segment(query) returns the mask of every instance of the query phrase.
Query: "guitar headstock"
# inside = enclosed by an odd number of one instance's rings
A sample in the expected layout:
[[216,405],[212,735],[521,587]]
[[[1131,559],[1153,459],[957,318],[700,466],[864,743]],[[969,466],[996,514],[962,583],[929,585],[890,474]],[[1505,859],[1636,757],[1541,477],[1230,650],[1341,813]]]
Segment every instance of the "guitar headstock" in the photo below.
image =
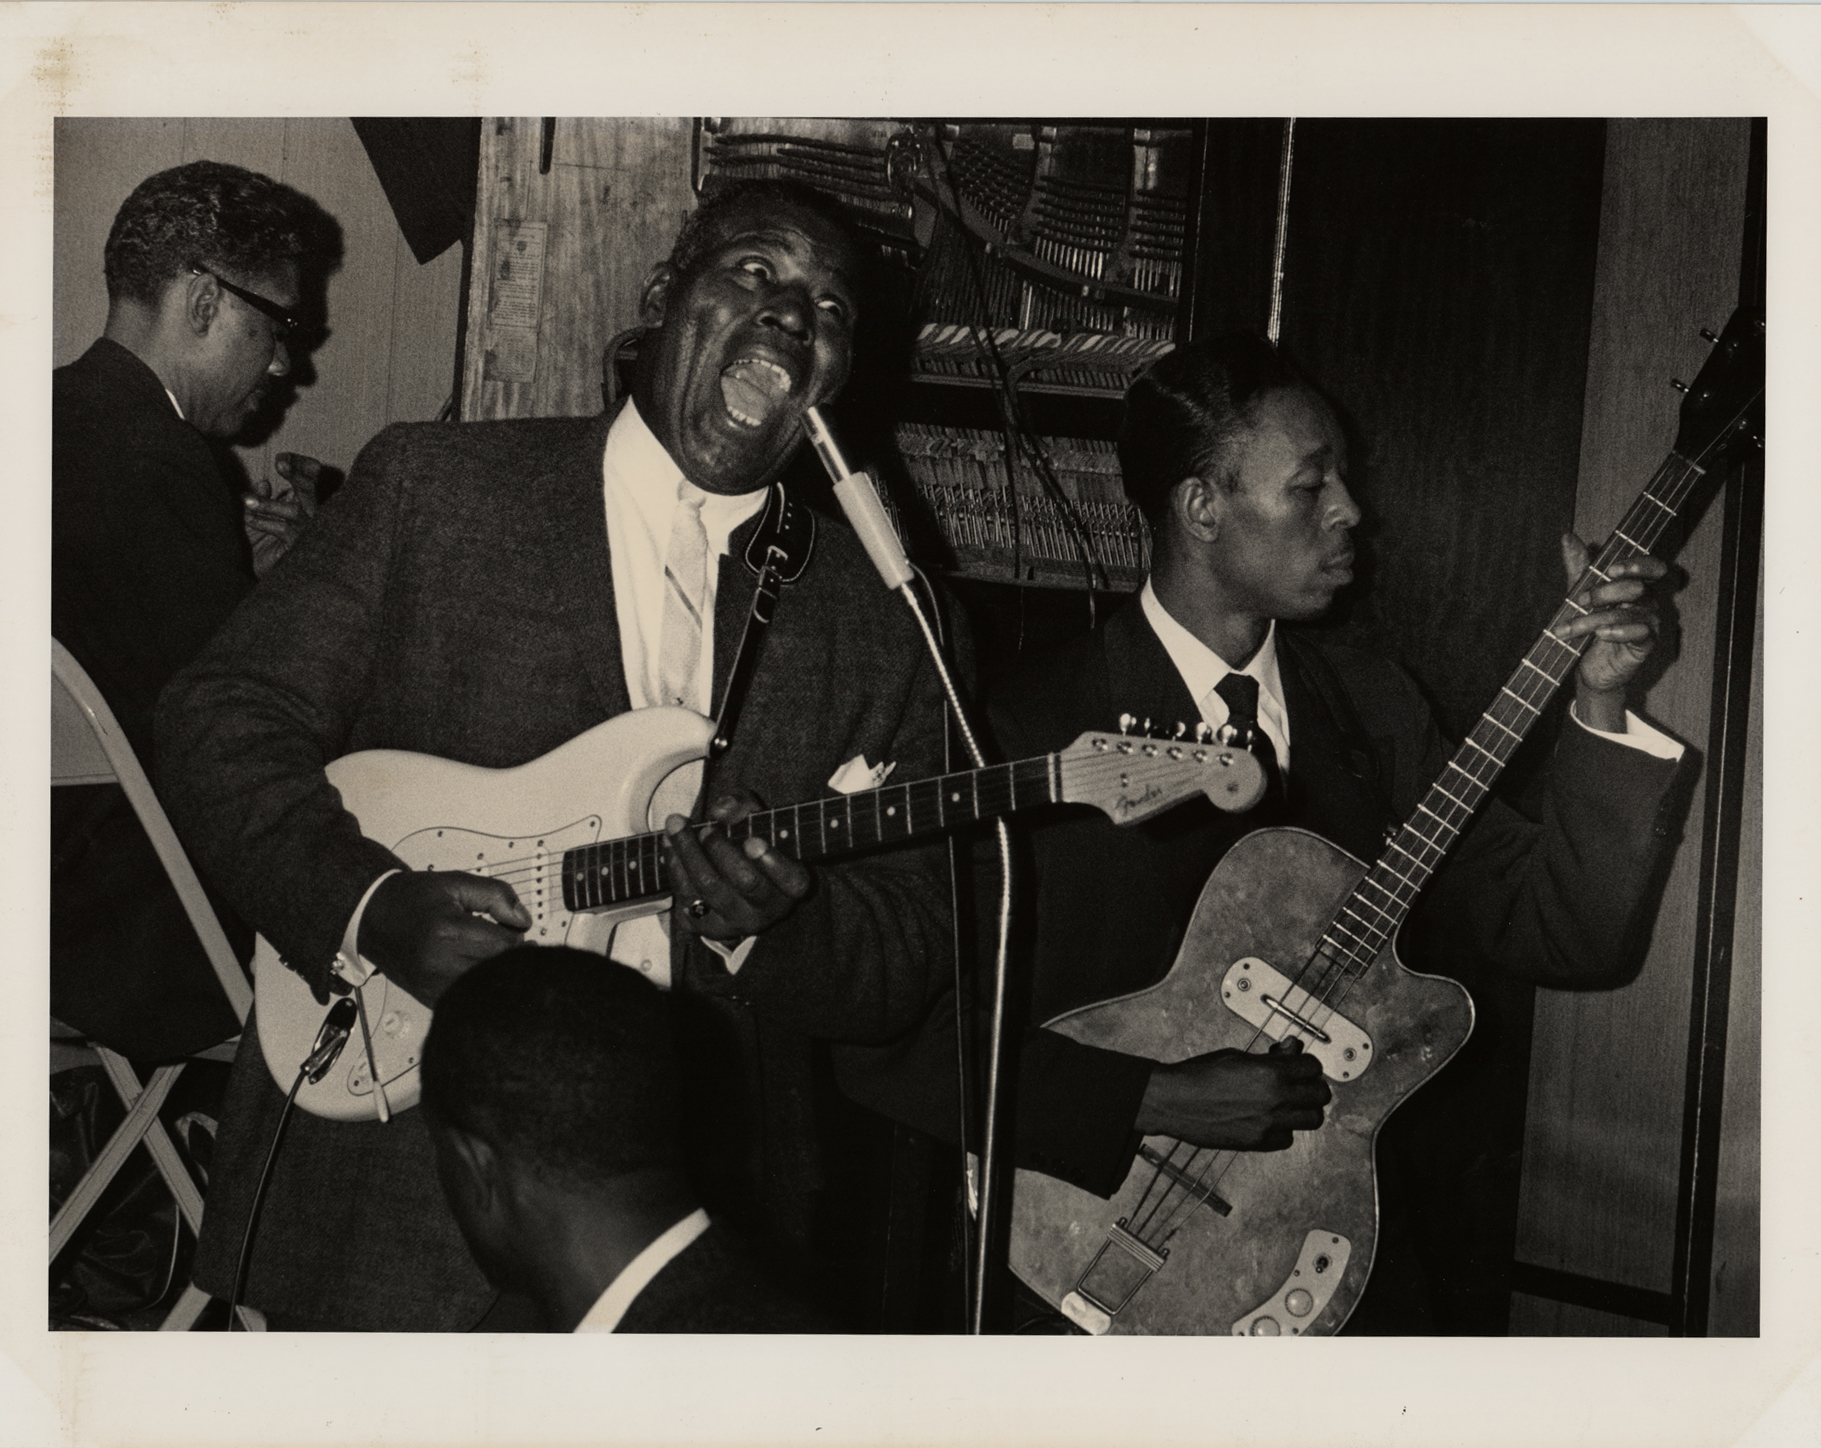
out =
[[1121,826],[1142,821],[1201,791],[1221,810],[1233,812],[1249,809],[1263,796],[1266,783],[1261,763],[1244,748],[1185,737],[1187,732],[1180,725],[1174,738],[1110,731],[1085,733],[1056,755],[1061,799],[1095,805]]
[[1715,345],[1693,383],[1685,389],[1675,450],[1680,456],[1705,467],[1739,445],[1762,445],[1764,426],[1763,395],[1765,372],[1765,322],[1761,311],[1740,307],[1717,339],[1704,332]]

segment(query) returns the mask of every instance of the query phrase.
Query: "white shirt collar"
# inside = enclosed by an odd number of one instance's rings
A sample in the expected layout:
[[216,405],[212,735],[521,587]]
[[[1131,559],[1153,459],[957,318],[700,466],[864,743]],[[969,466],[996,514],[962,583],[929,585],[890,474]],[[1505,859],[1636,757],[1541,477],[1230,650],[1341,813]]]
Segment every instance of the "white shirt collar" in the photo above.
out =
[[709,493],[686,480],[680,468],[642,418],[634,402],[629,399],[609,430],[604,450],[603,474],[608,486],[621,489],[660,546],[667,547],[673,510],[681,492],[703,500],[702,519],[712,557],[725,553],[730,534],[764,505],[766,489],[735,495]]
[[574,1330],[578,1332],[614,1332],[636,1298],[658,1273],[703,1234],[710,1224],[705,1210],[698,1209],[674,1224],[639,1253],[606,1288]]
[[1229,672],[1239,672],[1255,678],[1259,686],[1259,722],[1277,751],[1280,769],[1288,772],[1290,745],[1289,724],[1275,646],[1275,620],[1270,624],[1262,643],[1246,666],[1237,670],[1175,619],[1158,598],[1148,577],[1139,596],[1143,612],[1209,725],[1217,728],[1227,722],[1227,707],[1214,688]]
[[174,409],[181,420],[187,421],[180,404],[173,393],[168,387],[164,389]]

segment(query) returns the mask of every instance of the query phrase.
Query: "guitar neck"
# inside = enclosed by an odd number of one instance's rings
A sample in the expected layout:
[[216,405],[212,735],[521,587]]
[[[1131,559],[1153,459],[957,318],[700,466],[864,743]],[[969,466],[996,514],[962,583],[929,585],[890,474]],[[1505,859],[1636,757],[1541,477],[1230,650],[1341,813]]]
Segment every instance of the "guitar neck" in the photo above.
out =
[[1369,961],[1388,945],[1425,885],[1477,812],[1505,767],[1579,659],[1587,639],[1563,643],[1556,631],[1588,611],[1573,601],[1573,596],[1606,580],[1615,564],[1650,552],[1677,515],[1705,470],[1674,452],[1669,454],[1488,708],[1343,907],[1324,943],[1337,957]]
[[[725,831],[732,841],[757,838],[803,863],[886,844],[901,843],[1036,805],[1060,802],[1063,798],[1057,756],[1053,754],[756,812]],[[602,908],[669,893],[663,834],[654,832],[566,850],[562,873],[565,903],[572,911]]]

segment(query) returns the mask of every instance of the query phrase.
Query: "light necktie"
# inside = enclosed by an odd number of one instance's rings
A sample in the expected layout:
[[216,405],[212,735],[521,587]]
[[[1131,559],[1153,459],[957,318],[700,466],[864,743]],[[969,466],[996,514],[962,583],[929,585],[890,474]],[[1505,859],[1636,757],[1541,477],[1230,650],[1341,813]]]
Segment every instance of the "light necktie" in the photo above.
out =
[[703,603],[707,584],[708,539],[700,516],[705,497],[686,482],[679,483],[678,503],[674,512],[664,571],[665,596],[661,624],[659,662],[659,703],[703,711],[706,701],[700,698],[698,682],[703,633]]
[[[1284,800],[1284,787],[1274,746],[1259,724],[1257,712],[1259,688],[1255,678],[1239,672],[1230,672],[1215,685],[1214,690],[1226,705],[1228,712],[1227,728],[1232,729],[1231,742],[1248,749],[1258,757],[1266,775],[1267,787],[1263,803]],[[1229,737],[1223,730],[1219,735],[1224,741]]]

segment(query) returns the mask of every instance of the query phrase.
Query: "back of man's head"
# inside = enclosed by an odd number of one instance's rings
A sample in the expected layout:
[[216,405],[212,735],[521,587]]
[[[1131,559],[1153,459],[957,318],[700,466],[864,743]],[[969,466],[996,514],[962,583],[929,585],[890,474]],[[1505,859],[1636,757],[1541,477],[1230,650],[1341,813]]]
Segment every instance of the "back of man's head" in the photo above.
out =
[[154,174],[136,187],[116,214],[105,246],[104,265],[110,302],[133,301],[155,306],[168,283],[198,267],[243,281],[273,277],[286,266],[328,268],[339,262],[340,230],[312,200],[269,177],[234,165],[198,160]]
[[1118,450],[1125,490],[1155,529],[1159,525],[1174,486],[1190,476],[1231,485],[1223,461],[1227,446],[1245,427],[1253,405],[1269,391],[1310,385],[1304,373],[1267,340],[1250,332],[1233,332],[1199,340],[1169,352],[1143,373],[1126,393]]
[[495,1150],[544,1181],[585,1190],[631,1171],[677,1163],[677,1085],[668,1012],[663,994],[637,974],[595,955],[563,947],[520,946],[475,966],[450,987],[439,1002],[422,1060],[423,1102],[436,1120],[490,1143]]

